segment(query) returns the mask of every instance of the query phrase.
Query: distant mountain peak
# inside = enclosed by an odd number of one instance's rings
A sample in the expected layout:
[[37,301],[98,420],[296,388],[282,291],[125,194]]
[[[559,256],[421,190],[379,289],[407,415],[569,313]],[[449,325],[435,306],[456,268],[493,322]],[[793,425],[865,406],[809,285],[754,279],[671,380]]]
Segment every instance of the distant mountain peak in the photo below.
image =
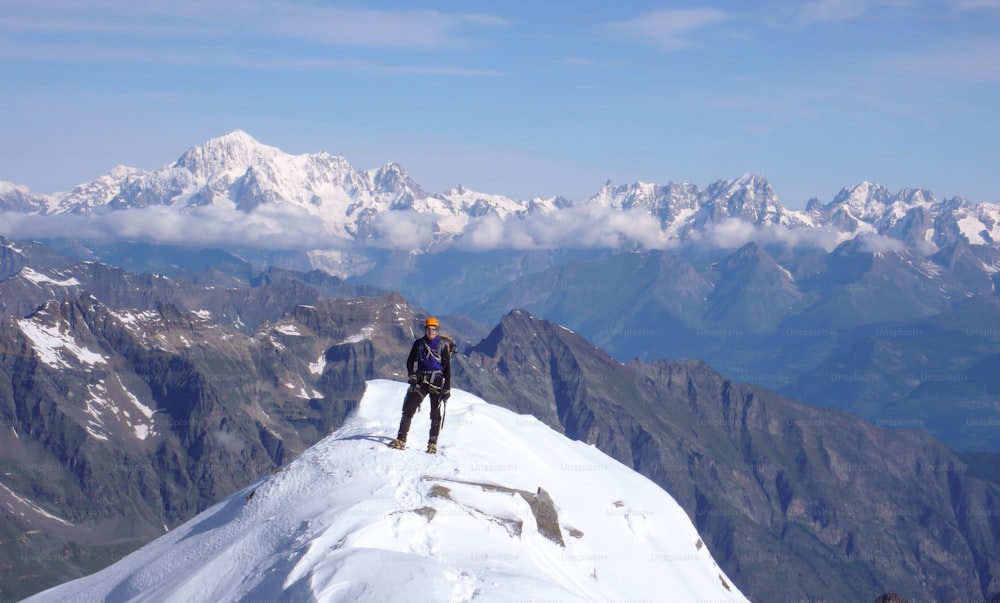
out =
[[[829,204],[811,200],[804,212],[785,208],[768,180],[756,172],[713,182],[702,190],[694,184],[673,182],[662,184],[640,181],[616,186],[610,179],[591,197],[578,204],[563,198],[515,200],[499,194],[477,192],[460,185],[441,193],[428,194],[398,163],[390,162],[377,169],[357,170],[344,158],[324,152],[294,155],[261,143],[239,128],[187,149],[174,163],[151,172],[121,166],[64,194],[34,195],[13,183],[0,183],[0,210],[46,215],[61,214],[93,215],[108,211],[163,206],[185,214],[205,205],[250,214],[261,208],[304,217],[309,235],[286,244],[298,249],[303,240],[330,241],[336,247],[373,244],[421,252],[438,251],[460,242],[478,248],[546,248],[568,244],[582,247],[615,246],[624,249],[700,241],[724,247],[741,245],[750,237],[769,237],[771,227],[801,230],[792,238],[817,242],[826,249],[832,239],[868,234],[894,238],[930,253],[959,239],[986,246],[1000,245],[1000,205],[972,205],[959,198],[938,203],[929,191],[912,187],[895,192],[868,180],[841,190]],[[347,260],[334,270],[345,275],[352,269]],[[244,216],[220,213],[220,218],[241,222]],[[260,232],[259,224],[240,226],[249,232]],[[610,219],[615,211],[630,213],[623,219]],[[274,243],[270,235],[262,244],[270,248]],[[815,236],[803,231],[823,229]],[[788,239],[782,230],[776,238]],[[737,227],[740,221],[753,228]]]
[[210,175],[213,171],[242,172],[252,165],[256,157],[262,155],[268,156],[280,153],[279,149],[261,144],[248,134],[239,129],[222,136],[210,139],[203,143],[190,148],[178,159],[174,166],[186,169],[196,175]]
[[266,147],[251,135],[241,129],[236,129],[220,136],[211,138],[196,147],[211,148],[232,148],[236,147],[251,148]]
[[372,181],[375,190],[382,193],[396,193],[402,191],[411,191],[416,196],[423,197],[425,194],[420,186],[413,180],[402,166],[395,162],[390,162],[375,171]]

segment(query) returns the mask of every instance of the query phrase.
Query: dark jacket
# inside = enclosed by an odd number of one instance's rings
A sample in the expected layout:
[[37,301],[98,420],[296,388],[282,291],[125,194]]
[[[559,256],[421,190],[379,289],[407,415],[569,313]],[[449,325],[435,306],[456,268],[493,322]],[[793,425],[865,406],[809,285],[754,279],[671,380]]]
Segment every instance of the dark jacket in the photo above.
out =
[[[433,384],[443,390],[449,390],[451,378],[450,367],[450,351],[447,343],[440,336],[430,339],[425,336],[415,340],[406,362],[407,374],[411,377],[416,376],[422,380],[427,375]],[[440,381],[436,376],[440,373]]]

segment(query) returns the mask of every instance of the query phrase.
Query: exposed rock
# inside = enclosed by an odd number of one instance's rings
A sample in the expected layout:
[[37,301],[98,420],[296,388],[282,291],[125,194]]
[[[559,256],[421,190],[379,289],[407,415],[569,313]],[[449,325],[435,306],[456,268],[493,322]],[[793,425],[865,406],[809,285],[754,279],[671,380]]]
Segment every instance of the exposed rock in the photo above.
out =
[[[518,310],[507,315],[490,335],[461,358],[456,382],[469,390],[536,417],[557,430],[594,445],[663,486],[686,509],[722,568],[751,599],[778,600],[818,597],[835,600],[864,600],[873,584],[896,584],[924,600],[977,600],[982,597],[981,581],[1000,573],[989,512],[1000,504],[1000,486],[973,473],[959,456],[926,434],[881,429],[850,415],[801,404],[756,387],[732,383],[698,361],[621,364],[573,332]],[[794,581],[772,579],[776,574],[798,576]]]
[[[528,491],[490,484],[471,482],[450,478],[423,476],[422,479],[428,481],[443,481],[479,487],[484,491],[501,492],[513,495],[518,495],[528,503],[540,534],[558,545],[565,547],[565,543],[559,523],[558,512],[550,495],[540,486],[535,494]],[[430,496],[444,498],[457,502],[452,496],[448,488],[440,484],[433,484]],[[521,536],[521,527],[518,522],[513,522],[508,518],[492,518],[505,526],[514,535]],[[479,513],[486,514],[478,509],[473,509]]]

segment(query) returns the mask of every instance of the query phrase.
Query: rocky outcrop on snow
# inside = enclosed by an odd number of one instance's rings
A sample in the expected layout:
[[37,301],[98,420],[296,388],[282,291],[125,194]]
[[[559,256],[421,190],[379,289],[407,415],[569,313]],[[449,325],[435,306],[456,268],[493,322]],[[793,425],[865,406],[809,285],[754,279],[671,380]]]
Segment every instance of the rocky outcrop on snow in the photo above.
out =
[[[979,600],[985,587],[994,589],[999,571],[991,510],[1000,502],[1000,484],[985,478],[957,454],[924,433],[884,430],[848,414],[801,404],[751,385],[733,383],[698,361],[617,362],[573,332],[518,310],[506,316],[483,342],[467,351],[455,380],[472,391],[508,401],[516,411],[531,414],[573,438],[593,444],[657,482],[676,497],[698,527],[723,568],[751,598],[767,601],[797,599],[866,600],[873,586],[895,590],[919,600]],[[773,581],[775,575],[796,575],[795,581]]]

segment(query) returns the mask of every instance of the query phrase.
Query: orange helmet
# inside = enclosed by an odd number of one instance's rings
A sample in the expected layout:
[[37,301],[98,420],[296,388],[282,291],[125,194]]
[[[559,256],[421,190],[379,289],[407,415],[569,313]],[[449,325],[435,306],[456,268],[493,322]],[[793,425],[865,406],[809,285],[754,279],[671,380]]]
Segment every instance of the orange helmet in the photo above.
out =
[[435,317],[430,317],[425,320],[424,327],[425,329],[429,327],[435,327],[435,328],[439,327],[439,322]]

